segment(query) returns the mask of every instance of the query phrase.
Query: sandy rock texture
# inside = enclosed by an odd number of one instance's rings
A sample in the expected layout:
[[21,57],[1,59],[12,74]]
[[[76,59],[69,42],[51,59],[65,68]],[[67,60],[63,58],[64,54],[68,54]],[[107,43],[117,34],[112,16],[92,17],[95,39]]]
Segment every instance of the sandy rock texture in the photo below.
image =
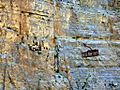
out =
[[[0,0],[0,90],[120,90],[120,0]],[[92,49],[96,49],[100,52],[98,56],[84,57],[82,56],[82,52],[86,52]]]

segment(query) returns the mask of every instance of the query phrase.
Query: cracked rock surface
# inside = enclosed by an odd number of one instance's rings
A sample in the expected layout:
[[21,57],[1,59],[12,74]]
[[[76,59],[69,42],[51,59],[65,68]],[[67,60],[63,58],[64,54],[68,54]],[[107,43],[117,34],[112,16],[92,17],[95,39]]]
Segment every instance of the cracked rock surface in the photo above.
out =
[[[0,90],[120,90],[120,0],[0,0]],[[99,51],[99,54],[96,56],[92,56],[94,52],[87,53],[85,52],[94,50],[94,49]],[[81,56],[84,51],[87,56],[85,57]],[[88,54],[91,56],[88,58]]]

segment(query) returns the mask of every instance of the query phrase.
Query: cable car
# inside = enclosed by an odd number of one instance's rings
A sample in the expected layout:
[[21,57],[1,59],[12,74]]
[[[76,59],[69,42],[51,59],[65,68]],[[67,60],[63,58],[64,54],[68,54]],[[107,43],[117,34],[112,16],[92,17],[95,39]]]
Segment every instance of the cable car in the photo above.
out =
[[93,49],[85,44],[83,44],[84,46],[89,48],[91,49],[85,52],[81,52],[82,57],[86,57],[84,58],[97,56],[99,55],[99,50],[97,49]]

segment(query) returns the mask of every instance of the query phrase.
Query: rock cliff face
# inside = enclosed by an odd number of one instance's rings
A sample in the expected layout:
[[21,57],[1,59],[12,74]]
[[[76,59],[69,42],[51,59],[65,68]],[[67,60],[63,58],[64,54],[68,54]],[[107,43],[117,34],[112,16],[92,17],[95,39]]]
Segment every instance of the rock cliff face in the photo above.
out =
[[[120,0],[0,0],[0,90],[120,90]],[[91,50],[95,49],[99,51],[99,55],[95,56],[85,57],[82,56],[82,52],[86,52]]]

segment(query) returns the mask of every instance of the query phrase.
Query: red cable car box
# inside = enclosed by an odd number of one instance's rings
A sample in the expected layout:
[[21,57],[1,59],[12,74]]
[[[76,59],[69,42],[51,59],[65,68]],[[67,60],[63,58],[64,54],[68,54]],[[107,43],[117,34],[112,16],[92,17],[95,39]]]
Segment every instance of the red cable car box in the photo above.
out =
[[91,50],[89,50],[85,52],[80,53],[82,54],[82,57],[92,57],[100,55],[99,54],[99,50],[95,49]]

